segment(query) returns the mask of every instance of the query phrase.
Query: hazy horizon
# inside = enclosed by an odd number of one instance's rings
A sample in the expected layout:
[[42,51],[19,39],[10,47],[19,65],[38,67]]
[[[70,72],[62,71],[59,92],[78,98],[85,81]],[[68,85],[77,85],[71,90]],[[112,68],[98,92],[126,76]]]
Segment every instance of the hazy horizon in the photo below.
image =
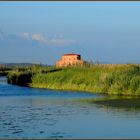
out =
[[76,53],[81,54],[82,58],[88,61],[95,61],[111,63],[139,63],[140,59],[139,55],[140,49],[140,2],[118,2],[101,2],[103,1],[97,2],[92,1],[90,2],[48,2],[41,2],[37,2],[0,2],[0,62],[15,63],[37,63],[41,62],[43,64],[54,65],[57,60],[59,60],[64,53]]

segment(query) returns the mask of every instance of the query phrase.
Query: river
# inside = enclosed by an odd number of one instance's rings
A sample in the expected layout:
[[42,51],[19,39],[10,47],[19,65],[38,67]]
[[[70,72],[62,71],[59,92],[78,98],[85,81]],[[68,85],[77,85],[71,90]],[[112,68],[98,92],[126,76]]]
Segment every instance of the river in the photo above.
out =
[[131,109],[131,110],[128,109],[110,108],[93,104],[94,103],[84,102],[80,99],[97,98],[101,98],[101,95],[81,92],[62,91],[43,89],[37,89],[25,87],[21,87],[7,84],[5,77],[0,77],[0,138],[140,138],[140,110]]

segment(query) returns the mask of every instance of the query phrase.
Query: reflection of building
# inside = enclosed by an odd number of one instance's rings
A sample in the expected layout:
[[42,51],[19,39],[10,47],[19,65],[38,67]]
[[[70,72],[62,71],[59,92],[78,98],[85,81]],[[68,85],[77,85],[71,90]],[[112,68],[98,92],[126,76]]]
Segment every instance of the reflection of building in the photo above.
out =
[[63,67],[77,65],[82,65],[86,62],[82,60],[81,59],[81,55],[77,54],[64,54],[61,59],[62,60],[57,61],[56,64],[57,67]]

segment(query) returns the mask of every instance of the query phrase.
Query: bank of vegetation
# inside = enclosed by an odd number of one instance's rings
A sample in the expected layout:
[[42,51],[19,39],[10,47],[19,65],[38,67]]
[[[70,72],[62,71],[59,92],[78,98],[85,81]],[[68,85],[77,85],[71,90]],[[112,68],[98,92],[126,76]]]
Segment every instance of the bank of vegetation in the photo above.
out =
[[12,70],[12,69],[4,65],[0,65],[0,76],[4,76],[8,75],[8,72]]
[[65,90],[69,90],[84,91],[96,93],[103,93],[113,95],[124,95],[139,96],[140,94],[140,65],[128,64],[120,65],[110,64],[106,65],[98,64],[81,67],[70,67],[66,68],[58,69],[54,67],[40,67],[42,66],[36,67],[29,67],[24,71],[25,70],[18,71],[14,70],[8,74],[8,82],[12,84],[23,85],[27,85],[32,87],[41,88],[56,89]]

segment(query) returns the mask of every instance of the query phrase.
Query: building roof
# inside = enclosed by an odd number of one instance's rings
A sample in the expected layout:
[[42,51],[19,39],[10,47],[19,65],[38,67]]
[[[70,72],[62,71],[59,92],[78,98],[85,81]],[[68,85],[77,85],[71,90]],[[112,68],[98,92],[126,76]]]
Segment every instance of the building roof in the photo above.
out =
[[80,54],[63,54],[63,56],[66,55],[75,55],[80,56]]

